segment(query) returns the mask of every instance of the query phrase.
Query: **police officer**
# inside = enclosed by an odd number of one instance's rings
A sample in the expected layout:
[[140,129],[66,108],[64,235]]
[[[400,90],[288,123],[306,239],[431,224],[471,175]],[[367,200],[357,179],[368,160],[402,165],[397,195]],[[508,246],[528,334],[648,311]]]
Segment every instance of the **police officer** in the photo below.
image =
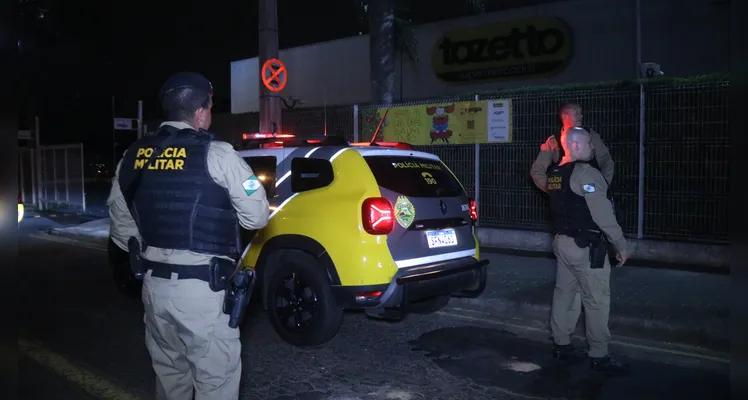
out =
[[[572,127],[581,127],[583,117],[581,107],[576,104],[564,104],[559,111],[559,116],[562,122],[562,129],[554,135],[552,135],[543,143],[534,163],[532,165],[530,173],[535,185],[541,190],[547,193],[546,186],[547,170],[553,164],[557,164],[564,155],[564,147],[559,145],[562,136]],[[608,184],[612,182],[614,171],[614,163],[607,148],[598,133],[592,130],[588,129],[590,133],[594,147],[594,157],[589,163],[601,171]]]
[[[569,103],[562,106],[559,111],[559,117],[562,123],[562,129],[548,138],[541,148],[535,161],[532,165],[530,173],[535,185],[541,190],[547,193],[546,184],[548,168],[558,163],[564,155],[563,146],[558,144],[562,142],[562,138],[571,127],[582,127],[583,114],[581,107],[576,104]],[[607,148],[598,133],[589,130],[594,147],[594,157],[589,163],[600,170],[608,184],[612,182],[614,171],[614,163]],[[566,324],[570,329],[569,334],[573,334],[582,309],[581,296],[577,295],[575,300],[572,304],[569,315],[571,324]]]
[[580,127],[568,128],[562,145],[565,153],[557,165],[549,170],[546,185],[550,198],[553,223],[556,234],[553,246],[557,261],[557,273],[552,307],[551,328],[555,345],[554,356],[574,356],[575,352],[570,340],[570,334],[573,330],[569,314],[576,296],[580,293],[585,312],[586,333],[592,369],[611,373],[626,373],[629,367],[615,360],[608,352],[610,337],[608,326],[610,299],[610,263],[607,256],[608,242],[615,248],[618,266],[622,266],[630,255],[621,228],[616,220],[611,203],[607,194],[608,184],[600,171],[590,163],[594,156],[594,146],[591,133]]
[[211,291],[209,265],[216,260],[235,263],[239,252],[239,225],[251,231],[265,227],[269,217],[269,206],[264,189],[249,166],[228,143],[217,141],[205,130],[210,127],[213,89],[210,82],[201,74],[185,72],[172,75],[158,93],[166,120],[155,134],[138,140],[127,150],[118,166],[108,201],[112,239],[120,248],[130,250],[130,260],[137,251],[143,273],[142,299],[145,309],[146,343],[157,378],[156,397],[160,399],[222,399],[238,399],[241,371],[239,329],[228,327],[229,316],[222,311],[225,291]]

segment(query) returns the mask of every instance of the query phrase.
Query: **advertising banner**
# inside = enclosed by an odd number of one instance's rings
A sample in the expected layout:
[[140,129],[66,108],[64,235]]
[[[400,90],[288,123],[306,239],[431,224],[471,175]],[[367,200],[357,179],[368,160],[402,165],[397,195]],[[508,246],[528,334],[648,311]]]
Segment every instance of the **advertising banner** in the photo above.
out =
[[[395,106],[390,109],[381,129],[380,136],[383,141],[404,142],[414,145],[493,143],[511,143],[512,137],[512,115],[511,100],[501,99],[494,100],[442,103],[408,106]],[[377,109],[379,118],[384,114],[386,108]]]

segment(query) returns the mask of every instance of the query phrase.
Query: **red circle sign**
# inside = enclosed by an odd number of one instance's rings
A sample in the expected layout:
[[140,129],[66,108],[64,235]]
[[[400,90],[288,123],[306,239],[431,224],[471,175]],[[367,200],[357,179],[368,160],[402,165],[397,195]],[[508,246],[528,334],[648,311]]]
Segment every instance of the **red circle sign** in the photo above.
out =
[[287,82],[288,74],[285,66],[279,59],[269,59],[262,65],[261,73],[262,81],[267,89],[274,92],[279,92],[285,88]]

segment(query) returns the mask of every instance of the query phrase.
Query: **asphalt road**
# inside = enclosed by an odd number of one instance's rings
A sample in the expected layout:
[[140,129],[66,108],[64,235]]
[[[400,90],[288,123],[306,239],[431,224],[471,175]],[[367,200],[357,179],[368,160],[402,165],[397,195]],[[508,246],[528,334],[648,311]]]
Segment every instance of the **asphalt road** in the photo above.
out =
[[[565,398],[594,399],[729,399],[729,361],[686,351],[673,351],[666,345],[616,342],[611,349],[632,365],[631,377],[606,379],[587,372],[586,364],[568,367],[554,364],[549,357],[550,348],[547,331],[518,323],[511,324],[469,315],[454,308],[426,316],[412,315],[401,323],[391,324],[370,320],[360,313],[347,314],[339,335],[327,345],[313,349],[298,349],[285,344],[274,333],[261,309],[254,307],[242,330],[244,376],[241,399],[534,399]],[[111,283],[105,252],[68,243],[39,239],[28,234],[56,225],[48,219],[29,217],[19,227],[20,306],[18,311],[20,368],[20,396],[24,399],[153,399],[154,378],[143,342],[142,304],[120,297]]]

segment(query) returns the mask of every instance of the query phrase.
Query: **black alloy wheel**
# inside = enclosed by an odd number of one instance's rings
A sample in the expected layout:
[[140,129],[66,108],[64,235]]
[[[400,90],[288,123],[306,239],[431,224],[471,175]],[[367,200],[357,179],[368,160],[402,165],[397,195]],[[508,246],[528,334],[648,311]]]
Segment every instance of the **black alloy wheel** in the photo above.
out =
[[314,323],[317,316],[317,296],[307,283],[304,282],[300,275],[296,273],[293,273],[278,281],[275,293],[274,305],[281,323],[290,331],[298,334],[307,332]]
[[265,290],[264,296],[271,324],[278,335],[285,341],[296,346],[316,346],[326,343],[336,335],[342,323],[343,309],[338,306],[331,286],[331,282],[326,270],[316,258],[309,254],[298,250],[285,250],[273,256],[271,266],[263,278]]

